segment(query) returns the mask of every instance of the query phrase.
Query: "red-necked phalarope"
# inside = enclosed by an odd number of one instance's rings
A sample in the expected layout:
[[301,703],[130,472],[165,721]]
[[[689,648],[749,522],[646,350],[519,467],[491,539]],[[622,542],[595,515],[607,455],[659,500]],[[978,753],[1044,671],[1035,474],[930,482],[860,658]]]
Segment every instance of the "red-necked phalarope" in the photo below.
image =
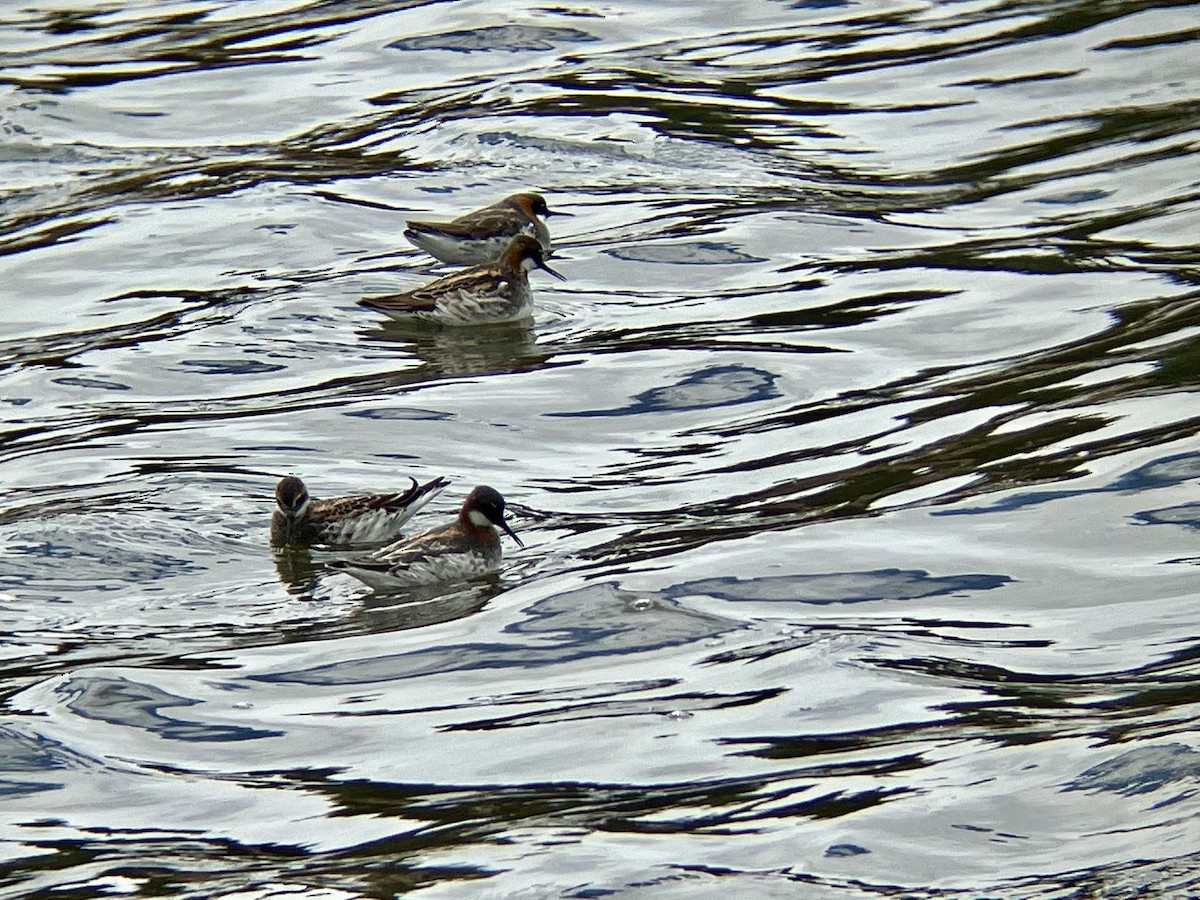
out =
[[487,486],[478,486],[467,496],[455,521],[447,525],[406,539],[402,539],[363,558],[330,562],[328,567],[345,571],[377,590],[388,590],[468,578],[493,571],[501,561],[501,548],[497,528],[501,529],[523,547],[522,543],[504,518],[505,501],[497,491]]
[[548,228],[537,216],[548,217],[552,214],[541,194],[524,192],[514,194],[494,204],[465,214],[448,222],[439,222],[410,220],[404,233],[408,240],[441,261],[454,264],[481,265],[497,260],[515,235],[524,234],[534,237],[540,244],[545,255],[551,255],[551,242]]
[[527,318],[532,313],[532,296],[528,279],[529,269],[539,268],[562,280],[566,278],[546,264],[540,244],[532,237],[520,235],[512,239],[497,262],[472,268],[438,279],[412,291],[395,295],[363,298],[359,304],[398,319],[424,319],[451,325],[485,324],[516,321]]
[[448,480],[440,477],[421,485],[411,478],[412,486],[407,491],[384,494],[346,496],[324,500],[311,498],[303,481],[296,476],[286,476],[278,482],[275,493],[276,507],[272,514],[270,532],[272,545],[302,545],[312,543],[343,545],[374,543],[396,540],[402,525],[449,484]]

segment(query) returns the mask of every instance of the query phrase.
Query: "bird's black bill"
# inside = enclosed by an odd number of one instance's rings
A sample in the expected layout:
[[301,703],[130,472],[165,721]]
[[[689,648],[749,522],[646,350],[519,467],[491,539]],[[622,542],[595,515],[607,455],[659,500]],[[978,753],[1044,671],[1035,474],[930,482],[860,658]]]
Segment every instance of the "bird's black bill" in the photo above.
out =
[[537,267],[547,272],[560,280],[567,281],[566,277],[557,271],[553,269],[543,261],[537,263]]
[[503,529],[522,549],[524,545],[520,538],[516,535],[506,521],[501,520],[499,524]]
[[548,217],[553,216],[570,217],[574,217],[573,213],[566,212],[559,210],[551,210],[547,209],[543,216]]

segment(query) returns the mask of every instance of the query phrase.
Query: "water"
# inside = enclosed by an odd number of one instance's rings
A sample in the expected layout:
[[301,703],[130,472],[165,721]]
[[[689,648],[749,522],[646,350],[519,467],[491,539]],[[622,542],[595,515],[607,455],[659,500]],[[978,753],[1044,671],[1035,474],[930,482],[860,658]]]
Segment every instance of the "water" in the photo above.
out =
[[[1200,333],[1197,6],[1189,3],[776,3],[523,7],[488,3],[138,2],[78,8],[25,4],[1,12],[0,605],[5,712],[0,725],[2,896],[359,897],[1086,897],[1183,896],[1200,891],[1195,604],[1200,506],[1196,336]],[[325,496],[445,475],[455,482],[421,517],[444,519],[473,483],[501,489],[523,541],[496,578],[421,594],[375,596],[313,554],[271,555],[266,533],[274,479],[290,471]],[[551,219],[564,285],[534,273],[535,323],[468,331],[398,328],[355,306],[361,294],[405,289],[441,271],[400,237],[405,217],[446,217],[531,187],[573,218]]]

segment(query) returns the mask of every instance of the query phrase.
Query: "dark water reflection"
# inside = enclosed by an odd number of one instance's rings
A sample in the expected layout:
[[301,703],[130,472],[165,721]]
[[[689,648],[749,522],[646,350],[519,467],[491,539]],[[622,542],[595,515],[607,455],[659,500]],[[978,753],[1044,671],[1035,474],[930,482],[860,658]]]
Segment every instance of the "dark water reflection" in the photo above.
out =
[[[1200,297],[1195,2],[909,4],[855,2],[727,5],[531,8],[388,2],[190,5],[137,1],[101,9],[13,8],[0,17],[0,261],[0,614],[6,638],[0,668],[0,793],[10,798],[0,882],[12,896],[517,896],[994,897],[1185,896],[1198,892],[1195,603]],[[384,598],[325,568],[323,554],[271,554],[265,540],[274,479],[290,471],[345,493],[444,474],[454,481],[426,522],[446,517],[474,483],[502,488],[524,541],[496,579]],[[575,217],[551,220],[564,285],[536,282],[533,323],[467,330],[384,323],[355,305],[360,296],[406,289],[445,271],[401,240],[407,216],[444,217],[530,187]]]
[[204,724],[182,721],[164,710],[190,707],[199,701],[174,695],[147,685],[134,684],[125,679],[110,679],[68,680],[57,690],[66,697],[65,706],[78,716],[147,731],[169,740],[194,741],[233,741],[256,740],[281,734],[252,728],[222,728]]

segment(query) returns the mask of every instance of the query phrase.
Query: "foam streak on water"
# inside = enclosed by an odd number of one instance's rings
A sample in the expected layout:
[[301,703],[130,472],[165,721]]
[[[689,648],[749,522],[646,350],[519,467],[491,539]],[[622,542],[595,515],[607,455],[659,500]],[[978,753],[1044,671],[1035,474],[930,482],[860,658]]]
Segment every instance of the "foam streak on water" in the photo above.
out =
[[[0,896],[583,897],[1170,897],[1200,892],[1195,612],[1200,511],[1200,358],[1197,3],[845,2],[521,7],[478,2],[131,2],[76,10],[33,2],[0,14],[0,686]],[[276,478],[299,473],[319,497],[448,476],[454,482],[414,523],[446,519],[474,483],[501,489],[521,538],[498,577],[434,590],[379,596],[326,567],[329,552],[271,554],[266,527]],[[562,285],[534,272],[535,322],[478,329],[399,328],[354,305],[360,295],[404,290],[445,271],[402,240],[405,218],[447,218],[523,188],[547,195]]]

